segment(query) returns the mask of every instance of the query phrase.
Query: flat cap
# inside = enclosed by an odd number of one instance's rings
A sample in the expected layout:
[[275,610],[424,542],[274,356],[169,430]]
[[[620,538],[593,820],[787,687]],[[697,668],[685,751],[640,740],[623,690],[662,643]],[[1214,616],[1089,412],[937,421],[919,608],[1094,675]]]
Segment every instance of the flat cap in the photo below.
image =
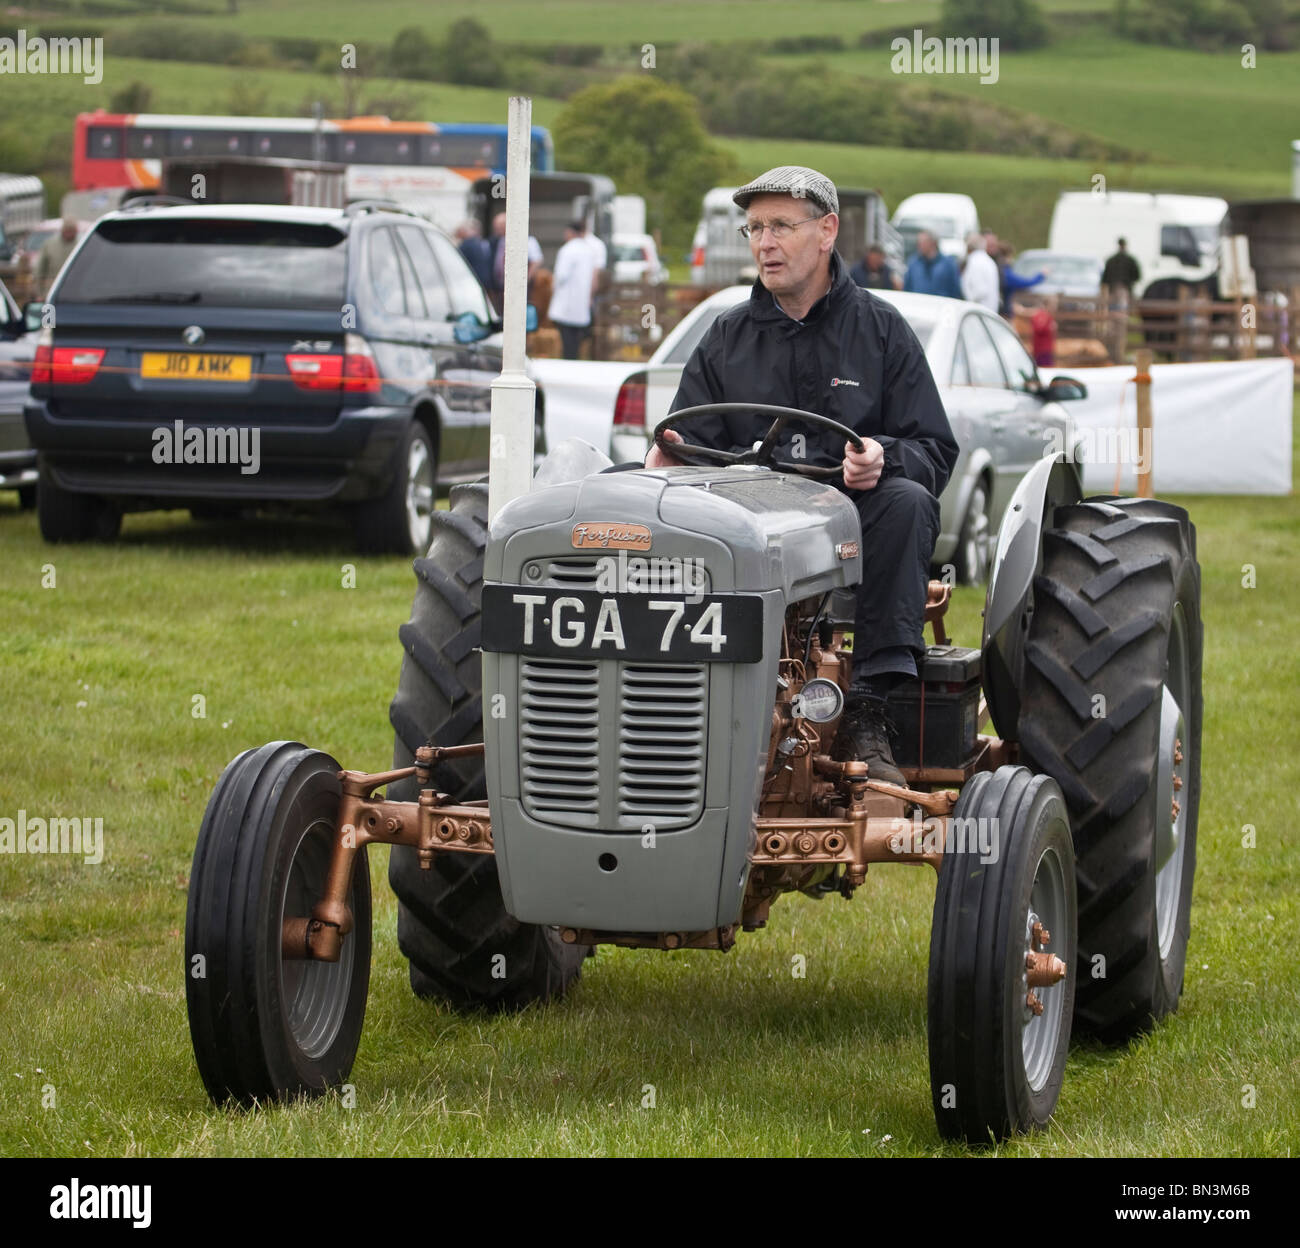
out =
[[788,194],[798,198],[809,199],[827,212],[839,214],[838,197],[834,182],[811,168],[799,166],[779,166],[768,171],[734,193],[733,200],[738,206],[745,208],[752,197],[762,194]]

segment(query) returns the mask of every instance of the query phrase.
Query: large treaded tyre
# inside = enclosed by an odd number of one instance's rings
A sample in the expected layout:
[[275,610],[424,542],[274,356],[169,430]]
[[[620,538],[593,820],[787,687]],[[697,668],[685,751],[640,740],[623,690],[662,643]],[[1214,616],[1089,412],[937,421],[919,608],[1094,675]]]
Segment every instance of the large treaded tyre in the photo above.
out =
[[[410,983],[418,996],[442,998],[461,1008],[513,1009],[561,995],[578,976],[587,947],[565,945],[553,929],[518,922],[505,911],[494,858],[483,854],[437,853],[429,870],[421,870],[413,847],[392,847],[388,879],[399,901],[398,936],[400,950],[410,961]],[[410,619],[399,631],[405,655],[389,718],[395,731],[394,767],[408,767],[422,744],[457,745],[482,740],[480,608],[484,553],[487,541],[487,486],[469,485],[452,489],[450,510],[433,513],[433,538],[427,556],[414,562],[418,582]],[[434,771],[433,784],[460,802],[486,797],[483,762],[473,759],[448,762]],[[416,800],[419,786],[413,779],[388,787],[395,800]]]
[[284,957],[282,942],[285,920],[310,918],[312,905],[325,894],[340,803],[339,764],[330,756],[297,743],[280,741],[245,751],[228,765],[209,799],[192,862],[185,932],[186,1000],[192,1040],[200,1075],[214,1103],[233,1099],[246,1106],[258,1101],[319,1094],[347,1079],[357,1050],[365,1011],[371,951],[371,893],[366,852],[356,854],[347,902],[355,923],[335,963]]
[[1076,855],[1079,914],[1079,967],[1075,1025],[1107,1041],[1120,1041],[1142,1031],[1175,1009],[1182,990],[1189,929],[1200,783],[1202,624],[1194,529],[1184,509],[1155,500],[1092,499],[1058,509],[1044,536],[1042,572],[1035,578],[1035,608],[1028,634],[1020,722],[1022,762],[1057,779],[1070,810]]

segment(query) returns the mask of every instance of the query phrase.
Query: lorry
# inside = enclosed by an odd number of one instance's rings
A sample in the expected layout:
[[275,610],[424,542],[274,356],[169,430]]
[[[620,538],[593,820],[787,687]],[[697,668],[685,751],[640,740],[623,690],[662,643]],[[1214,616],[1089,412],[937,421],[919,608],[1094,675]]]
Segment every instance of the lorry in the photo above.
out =
[[158,193],[188,202],[199,201],[220,204],[254,203],[342,209],[345,205],[347,165],[302,159],[228,156],[198,156],[194,157],[169,157],[162,160]]
[[26,233],[41,223],[45,216],[45,190],[40,178],[26,175],[0,174],[0,276],[12,278],[17,247]]
[[1090,192],[1064,192],[1059,196],[1053,212],[1048,243],[1050,249],[1090,256],[1103,262],[1116,252],[1118,239],[1124,237],[1129,254],[1137,261],[1142,276],[1131,292],[1134,298],[1177,299],[1179,287],[1213,284],[1218,268],[1219,236],[1229,204],[1219,197],[1107,190],[1103,195]]
[[[592,234],[603,242],[608,250],[614,233],[615,183],[604,175],[560,172],[531,173],[529,196],[530,232],[542,249],[544,266],[553,270],[558,249],[563,245],[566,226],[577,219],[586,222]],[[505,183],[495,177],[485,176],[474,183],[469,192],[468,215],[479,221],[485,238],[492,238],[492,219],[506,209],[506,197],[502,192]]]

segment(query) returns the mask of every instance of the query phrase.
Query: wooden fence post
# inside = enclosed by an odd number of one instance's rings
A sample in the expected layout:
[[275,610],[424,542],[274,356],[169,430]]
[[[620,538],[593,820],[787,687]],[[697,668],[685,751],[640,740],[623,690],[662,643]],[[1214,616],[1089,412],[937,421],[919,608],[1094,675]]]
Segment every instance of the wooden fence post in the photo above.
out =
[[[1151,380],[1152,350],[1142,347],[1136,354],[1136,416],[1138,461],[1137,468],[1137,497],[1153,498],[1152,474],[1153,457]],[[1143,462],[1147,465],[1143,470]]]

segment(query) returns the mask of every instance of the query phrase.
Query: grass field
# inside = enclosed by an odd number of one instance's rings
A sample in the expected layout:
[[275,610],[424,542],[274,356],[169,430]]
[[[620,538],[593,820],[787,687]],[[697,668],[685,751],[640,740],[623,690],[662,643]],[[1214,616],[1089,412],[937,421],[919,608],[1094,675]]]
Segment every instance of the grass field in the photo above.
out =
[[[912,21],[934,22],[940,14],[940,0],[823,0],[815,5],[800,5],[796,23],[789,0],[654,0],[634,7],[602,0],[480,0],[472,5],[421,0],[371,0],[361,9],[349,0],[242,0],[237,15],[222,11],[209,16],[167,20],[182,21],[198,30],[233,30],[249,35],[357,39],[390,39],[405,27],[416,26],[437,35],[463,16],[473,16],[503,42],[628,44],[649,41],[723,41],[741,38],[771,38],[786,32],[803,35],[838,35],[850,44],[864,31],[901,27]],[[1040,0],[1049,13],[1103,13],[1112,9],[1112,0]],[[94,15],[95,24],[109,26],[140,21],[141,13],[113,16]]]
[[[464,1016],[412,997],[398,950],[383,853],[373,853],[375,955],[367,1022],[353,1078],[357,1098],[240,1113],[210,1107],[193,1064],[185,1015],[181,940],[189,863],[203,807],[222,766],[243,747],[293,737],[333,752],[345,765],[381,770],[392,754],[386,714],[401,656],[395,632],[408,613],[413,581],[406,560],[357,558],[344,531],[309,522],[195,526],[181,513],[129,518],[116,546],[47,548],[12,494],[0,494],[0,671],[6,727],[0,733],[0,813],[102,816],[106,845],[103,863],[0,855],[0,1155],[778,1154],[925,1155],[962,1152],[939,1144],[931,1116],[925,1038],[925,980],[933,880],[927,869],[876,869],[854,903],[783,899],[766,929],[725,954],[600,950],[565,1003],[504,1018]],[[1292,635],[1300,598],[1292,566],[1300,532],[1300,500],[1183,498],[1198,526],[1206,622],[1204,792],[1185,997],[1178,1015],[1128,1048],[1075,1047],[1052,1129],[1001,1149],[1007,1155],[1276,1155],[1300,1150],[1299,997],[1283,956],[1300,934],[1294,794],[1300,789],[1300,728],[1293,710],[1300,665]],[[950,626],[959,641],[977,642],[980,595],[959,590]],[[1241,848],[1244,824],[1256,828],[1257,849]],[[1255,565],[1256,588],[1242,588],[1242,564]],[[341,588],[346,563],[356,564],[356,589]],[[793,955],[807,958],[807,978],[791,976]]]
[[[1209,178],[1242,172],[1286,174],[1287,154],[1294,132],[1294,102],[1300,90],[1300,52],[1259,52],[1255,68],[1243,68],[1240,49],[1210,53],[1128,42],[1094,28],[1034,51],[1000,53],[998,81],[984,85],[977,74],[955,74],[902,78],[890,70],[892,53],[888,45],[816,56],[817,64],[873,80],[922,82],[933,88],[1036,115],[1146,154],[1151,162],[1200,167]],[[767,57],[774,71],[810,61],[810,57]]]

